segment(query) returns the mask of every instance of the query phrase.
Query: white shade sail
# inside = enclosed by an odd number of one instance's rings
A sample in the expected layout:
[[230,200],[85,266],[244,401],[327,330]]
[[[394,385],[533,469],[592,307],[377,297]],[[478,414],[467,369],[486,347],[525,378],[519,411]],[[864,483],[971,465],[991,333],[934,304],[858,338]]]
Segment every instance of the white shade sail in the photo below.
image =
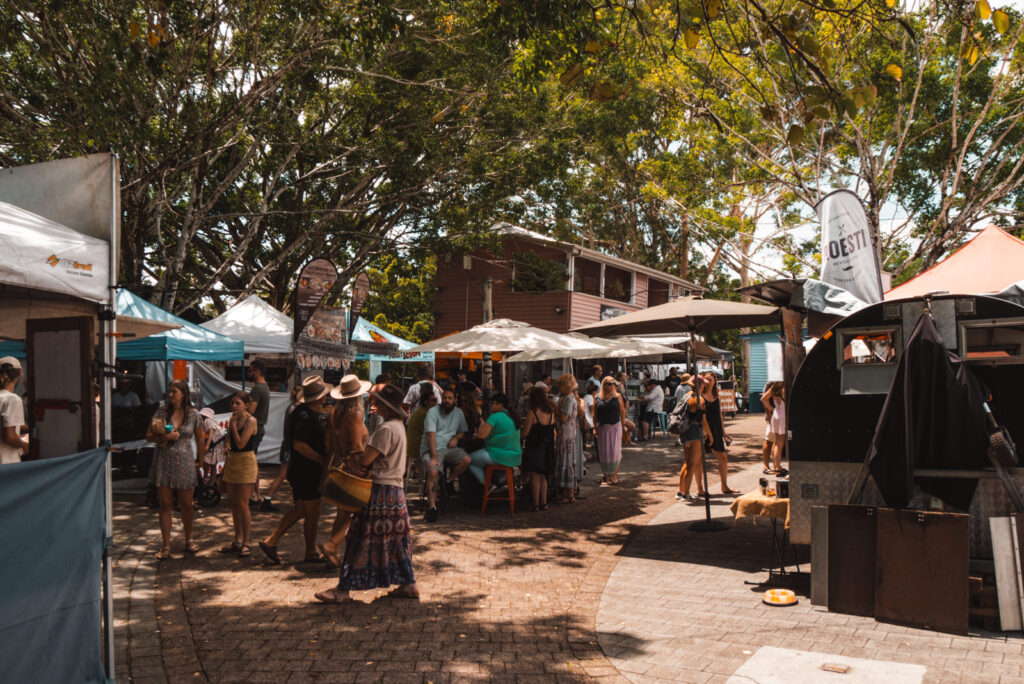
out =
[[497,319],[463,331],[425,343],[413,348],[409,352],[425,352],[456,353],[534,351],[559,351],[563,357],[569,352],[587,350],[603,350],[601,346],[588,340],[552,332],[510,319]]

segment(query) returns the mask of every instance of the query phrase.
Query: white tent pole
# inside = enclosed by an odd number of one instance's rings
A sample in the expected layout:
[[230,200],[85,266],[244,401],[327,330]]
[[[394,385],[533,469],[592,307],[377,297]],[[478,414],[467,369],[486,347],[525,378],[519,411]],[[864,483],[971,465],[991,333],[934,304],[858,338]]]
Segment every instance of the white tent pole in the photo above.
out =
[[[100,384],[101,390],[102,427],[101,442],[108,445],[112,442],[111,401],[113,378],[107,376],[108,372],[115,370],[116,348],[116,306],[119,236],[117,231],[119,202],[118,159],[112,153],[110,161],[110,177],[111,205],[109,247],[109,265],[108,269],[110,313],[107,320],[102,322],[101,329],[110,334],[103,334]],[[108,681],[115,681],[115,650],[112,585],[112,560],[111,555],[113,543],[112,508],[112,455],[108,449],[105,470],[105,519],[106,537],[104,547],[102,569],[102,605],[104,640],[104,662]]]

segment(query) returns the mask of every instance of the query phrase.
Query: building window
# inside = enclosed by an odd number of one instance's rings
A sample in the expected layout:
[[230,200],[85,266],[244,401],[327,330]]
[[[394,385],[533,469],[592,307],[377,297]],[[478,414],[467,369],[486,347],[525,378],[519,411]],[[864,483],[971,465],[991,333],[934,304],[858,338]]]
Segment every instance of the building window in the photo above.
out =
[[605,279],[604,298],[627,303],[632,302],[632,296],[633,284],[632,273],[606,264],[605,269]]
[[576,256],[574,265],[573,284],[573,291],[587,294],[600,297],[601,264]]

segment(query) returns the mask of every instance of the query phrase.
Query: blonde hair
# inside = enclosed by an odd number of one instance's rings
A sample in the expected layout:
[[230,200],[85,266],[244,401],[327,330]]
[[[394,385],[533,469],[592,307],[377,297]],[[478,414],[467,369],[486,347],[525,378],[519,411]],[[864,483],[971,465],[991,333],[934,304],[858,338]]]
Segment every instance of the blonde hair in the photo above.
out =
[[561,394],[566,395],[570,393],[578,386],[575,377],[570,374],[562,374],[558,379],[558,385]]

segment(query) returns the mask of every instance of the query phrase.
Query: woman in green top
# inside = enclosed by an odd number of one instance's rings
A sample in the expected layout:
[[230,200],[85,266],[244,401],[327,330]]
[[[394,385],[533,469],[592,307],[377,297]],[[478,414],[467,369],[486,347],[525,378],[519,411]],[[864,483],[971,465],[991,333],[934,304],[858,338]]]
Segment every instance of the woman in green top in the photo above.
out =
[[482,422],[475,436],[484,440],[484,448],[470,453],[471,463],[469,469],[476,479],[483,484],[485,467],[494,464],[509,466],[519,466],[521,462],[521,443],[518,423],[511,410],[511,403],[506,394],[498,393],[490,398],[490,413],[486,421]]

